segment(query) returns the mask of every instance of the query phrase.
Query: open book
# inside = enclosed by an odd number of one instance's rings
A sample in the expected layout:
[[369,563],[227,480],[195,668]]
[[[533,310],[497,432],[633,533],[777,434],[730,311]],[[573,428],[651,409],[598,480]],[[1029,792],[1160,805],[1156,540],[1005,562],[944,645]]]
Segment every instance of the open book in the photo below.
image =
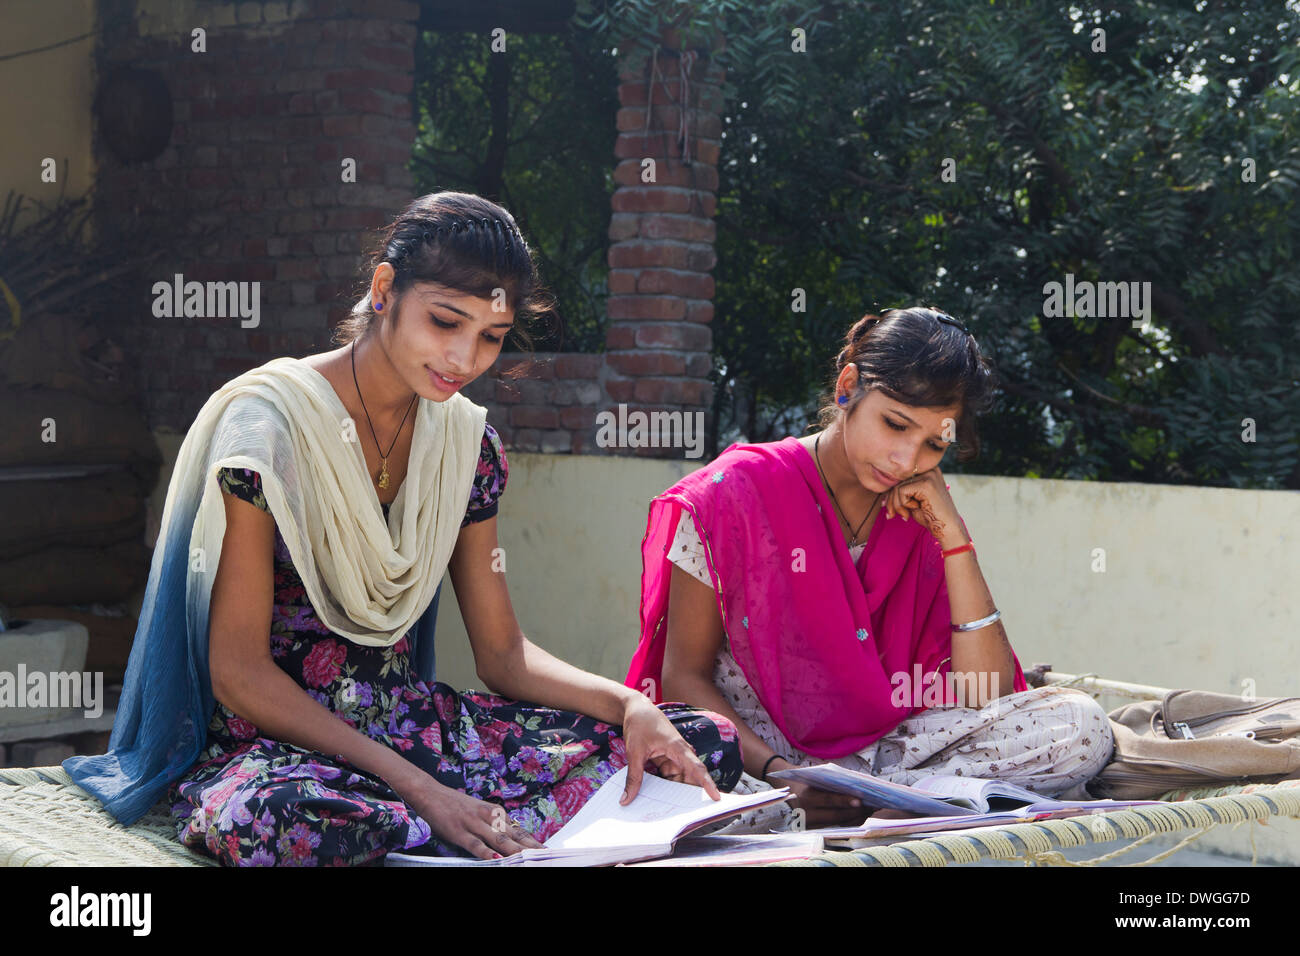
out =
[[755,865],[813,856],[824,850],[824,840],[820,831],[730,835],[726,834],[688,835],[676,844],[672,856],[619,865],[637,867],[699,867]]
[[769,777],[809,784],[819,789],[858,796],[866,806],[899,810],[918,815],[910,819],[869,819],[861,826],[824,829],[816,831],[828,838],[853,835],[913,833],[925,830],[944,830],[1086,814],[1160,802],[1148,800],[1123,801],[1111,800],[1063,800],[1048,798],[1006,781],[949,775],[930,775],[913,786],[907,786],[831,764],[770,772]]
[[570,821],[539,849],[528,849],[498,860],[429,856],[407,853],[389,853],[384,864],[390,866],[493,866],[538,865],[596,866],[654,858],[671,854],[676,841],[686,833],[755,808],[783,801],[789,797],[788,787],[749,795],[722,793],[720,801],[713,801],[701,787],[671,781],[646,772],[636,798],[625,807],[618,804],[626,787],[626,766],[604,783]]

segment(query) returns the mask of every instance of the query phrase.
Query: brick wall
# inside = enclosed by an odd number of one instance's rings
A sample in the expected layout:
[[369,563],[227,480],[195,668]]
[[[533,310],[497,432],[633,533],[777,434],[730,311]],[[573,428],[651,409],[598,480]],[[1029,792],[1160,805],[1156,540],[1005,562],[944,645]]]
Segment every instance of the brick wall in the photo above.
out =
[[[186,430],[208,395],[228,379],[280,355],[301,356],[330,349],[329,331],[350,305],[347,295],[359,273],[363,235],[399,211],[414,194],[407,166],[414,133],[410,100],[418,4],[393,0],[298,0],[274,3],[201,4],[165,19],[145,17],[127,27],[107,28],[97,49],[101,77],[118,64],[158,70],[171,88],[175,121],[170,145],[156,160],[123,165],[96,139],[98,220],[108,230],[126,217],[142,216],[173,251],[144,279],[138,313],[124,319],[124,337],[140,359],[139,372],[151,425]],[[260,325],[246,329],[232,318],[156,318],[152,313],[152,282],[171,281],[176,272],[187,281],[260,281]],[[191,29],[206,29],[206,53],[191,52]],[[356,183],[342,182],[343,158],[356,159]],[[134,4],[108,4],[119,12],[140,15]]]
[[[99,224],[108,230],[132,217],[146,217],[170,253],[143,282],[138,313],[124,318],[123,338],[139,359],[139,373],[151,426],[186,430],[206,397],[227,380],[278,355],[308,355],[333,348],[329,331],[351,305],[365,235],[404,207],[415,193],[407,165],[415,132],[410,101],[419,5],[401,0],[308,0],[202,4],[188,11],[140,16],[146,8],[127,0],[103,0],[106,25],[97,50],[101,77],[118,64],[158,70],[171,88],[175,123],[167,150],[149,162],[125,164],[113,157],[97,134]],[[597,415],[622,403],[632,410],[708,411],[714,252],[721,71],[704,59],[662,48],[653,63],[621,64],[610,232],[607,352],[533,355],[526,378],[511,380],[506,373],[521,360],[508,355],[465,393],[489,409],[489,418],[511,448],[527,451],[681,456],[681,449],[597,447]],[[245,329],[237,318],[157,318],[152,313],[152,285],[181,273],[185,281],[260,282],[260,325]],[[356,183],[342,182],[340,163],[346,156],[357,160]],[[206,29],[206,53],[191,51],[191,31]],[[128,25],[112,26],[113,14],[127,14]]]
[[628,410],[702,412],[711,431],[711,333],[716,200],[717,166],[721,140],[722,70],[706,60],[661,48],[658,57],[639,66],[621,63],[614,176],[617,187],[611,201],[608,319],[605,353],[591,356],[536,355],[531,375],[510,389],[500,376],[512,363],[500,361],[487,382],[473,384],[465,393],[488,408],[491,422],[498,423],[508,446],[531,451],[563,451],[681,457],[680,448],[600,448],[596,443],[598,413],[626,404]]

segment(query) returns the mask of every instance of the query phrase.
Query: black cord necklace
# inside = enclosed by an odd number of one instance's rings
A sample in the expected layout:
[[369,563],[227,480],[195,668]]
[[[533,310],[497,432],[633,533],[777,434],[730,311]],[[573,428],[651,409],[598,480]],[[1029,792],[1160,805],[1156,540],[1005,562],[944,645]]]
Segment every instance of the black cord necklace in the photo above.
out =
[[[822,469],[819,457],[819,450],[820,432],[814,442],[814,453],[819,473],[825,485],[836,510],[846,527],[852,528],[851,524],[840,507],[833,490]],[[874,511],[881,493],[877,493],[872,505],[867,514],[854,532],[849,543],[849,547],[856,547],[858,535],[868,519]]]
[[[355,338],[352,343],[351,354],[352,368],[354,381],[371,431],[378,451],[380,446],[362,396],[357,381],[355,366]],[[381,473],[377,482],[379,489],[387,489],[390,481],[387,466],[387,459],[397,441],[396,435],[387,453],[381,453]],[[396,434],[400,436],[401,430],[407,417],[419,396],[417,392],[414,396],[404,415]]]

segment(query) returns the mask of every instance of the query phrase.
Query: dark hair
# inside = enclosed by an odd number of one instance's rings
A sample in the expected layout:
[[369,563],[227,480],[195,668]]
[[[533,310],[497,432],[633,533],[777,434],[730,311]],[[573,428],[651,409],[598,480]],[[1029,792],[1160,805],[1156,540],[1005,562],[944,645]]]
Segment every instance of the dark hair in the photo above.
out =
[[[393,290],[396,301],[418,281],[429,281],[468,295],[491,298],[496,289],[502,289],[516,319],[511,332],[523,347],[531,349],[532,341],[525,324],[551,310],[554,299],[542,289],[533,254],[509,212],[491,201],[472,194],[444,190],[414,199],[394,221],[379,230],[380,238],[356,290],[361,295],[348,316],[335,327],[331,339],[342,346],[368,333],[375,315],[370,298],[370,286],[376,266],[387,261],[394,268]],[[398,312],[395,300],[391,313]]]
[[[977,458],[980,448],[976,416],[991,409],[994,398],[994,374],[991,364],[981,353],[973,335],[955,319],[940,310],[928,307],[885,310],[881,315],[866,314],[847,333],[844,346],[836,357],[830,395],[819,412],[819,424],[826,427],[842,409],[846,416],[867,393],[875,388],[893,400],[915,407],[960,407],[956,430],[957,460],[963,462]],[[857,366],[859,387],[844,407],[835,403],[834,386],[845,365]]]

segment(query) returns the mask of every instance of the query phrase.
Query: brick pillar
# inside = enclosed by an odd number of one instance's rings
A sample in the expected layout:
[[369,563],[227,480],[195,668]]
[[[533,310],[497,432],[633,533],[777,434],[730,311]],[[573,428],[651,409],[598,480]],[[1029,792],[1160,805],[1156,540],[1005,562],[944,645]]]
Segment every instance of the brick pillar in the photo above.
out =
[[[634,67],[625,56],[620,68],[616,185],[612,201],[606,388],[611,404],[627,403],[630,410],[704,411],[711,430],[712,387],[710,383],[713,280],[717,170],[720,147],[723,70],[704,55],[661,47],[657,55]],[[681,450],[645,448],[636,453],[662,457],[681,457]]]
[[[717,168],[721,135],[722,70],[697,53],[679,53],[670,30],[657,57],[634,67],[625,56],[620,68],[616,184],[612,205],[607,347],[605,355],[540,353],[521,359],[503,355],[490,372],[464,390],[466,395],[488,408],[489,418],[511,450],[683,458],[681,447],[599,447],[599,414],[625,404],[628,411],[704,413],[706,429],[711,429],[711,333],[715,224]],[[512,382],[505,374],[521,361],[534,363],[525,378]],[[687,120],[684,145],[680,138],[683,114]]]
[[[96,141],[99,188],[98,217],[107,228],[117,219],[139,215],[169,244],[169,254],[149,272],[148,284],[182,273],[185,280],[260,282],[260,324],[252,329],[231,318],[156,318],[146,283],[137,314],[123,317],[139,361],[151,425],[186,430],[204,399],[224,381],[280,355],[303,355],[330,349],[329,329],[351,304],[347,295],[360,275],[362,239],[413,199],[413,181],[407,169],[415,133],[410,105],[419,4],[402,0],[270,0],[151,8],[149,15],[108,30],[98,51],[101,76],[119,64],[159,71],[169,87],[175,116],[170,142],[162,155],[143,163],[123,163]],[[206,30],[206,52],[192,51],[192,29]],[[342,162],[356,160],[355,182],[344,182]],[[120,13],[138,13],[135,3],[105,0]]]

